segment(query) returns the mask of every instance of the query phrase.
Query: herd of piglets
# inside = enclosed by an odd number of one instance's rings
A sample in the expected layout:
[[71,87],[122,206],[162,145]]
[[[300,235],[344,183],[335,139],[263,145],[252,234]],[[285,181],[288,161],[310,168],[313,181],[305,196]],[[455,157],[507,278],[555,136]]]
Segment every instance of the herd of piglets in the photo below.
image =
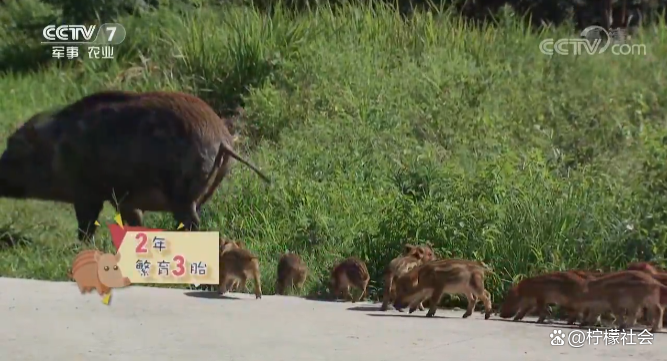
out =
[[[538,313],[538,323],[544,323],[548,314],[548,305],[556,304],[568,315],[567,322],[571,325],[579,321],[581,327],[595,326],[600,318],[609,320],[621,329],[631,328],[639,322],[652,326],[652,332],[659,332],[663,323],[663,306],[667,304],[667,273],[648,263],[631,263],[626,270],[605,273],[593,271],[575,270],[548,273],[524,279],[510,289],[498,313],[501,318],[514,317],[514,321],[522,320],[529,312],[534,311]],[[485,275],[494,271],[483,262],[461,259],[437,259],[430,246],[406,244],[402,253],[391,261],[384,271],[384,292],[381,310],[385,311],[392,307],[402,312],[407,307],[410,314],[417,310],[425,310],[423,303],[428,302],[429,309],[425,317],[433,317],[444,294],[463,294],[467,299],[467,308],[462,318],[467,318],[472,314],[477,303],[481,301],[484,307],[485,319],[489,319],[492,312],[491,294],[485,288]],[[231,289],[245,289],[246,280],[251,277],[254,281],[256,298],[260,299],[262,294],[258,258],[245,248],[241,242],[221,239],[220,252],[220,278],[219,293],[223,294]],[[366,264],[356,257],[350,257],[338,263],[331,272],[331,289],[336,297],[340,296],[353,302],[361,301],[366,295],[370,277]],[[286,253],[280,258],[277,269],[276,293],[284,296],[289,288],[302,287],[308,274],[308,269],[300,257],[293,253]],[[355,298],[351,293],[350,288],[357,288],[360,294]]]
[[539,315],[537,323],[543,323],[547,316],[547,304],[558,304],[568,315],[567,323],[571,325],[581,320],[580,327],[586,327],[596,325],[600,316],[604,316],[621,329],[631,328],[639,322],[652,326],[652,332],[658,332],[662,328],[664,307],[667,303],[667,274],[648,263],[641,262],[629,264],[626,270],[609,272],[575,270],[549,273],[522,280],[509,291],[499,313],[500,317],[507,318],[514,316],[515,321],[521,320],[529,311],[536,309]]

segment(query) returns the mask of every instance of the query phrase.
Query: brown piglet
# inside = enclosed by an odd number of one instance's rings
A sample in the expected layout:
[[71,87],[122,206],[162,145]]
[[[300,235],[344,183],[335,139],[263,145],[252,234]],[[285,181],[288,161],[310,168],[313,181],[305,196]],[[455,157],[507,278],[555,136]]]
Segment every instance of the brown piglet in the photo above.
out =
[[538,323],[544,323],[548,313],[547,304],[556,304],[569,310],[571,317],[576,317],[580,311],[573,299],[579,296],[585,289],[586,280],[572,272],[553,272],[524,279],[512,288],[507,294],[499,314],[500,318],[508,318],[514,316],[514,321],[518,321],[524,318],[526,314],[536,307],[539,314]]
[[489,292],[484,289],[484,276],[489,269],[479,262],[466,260],[452,259],[448,259],[424,263],[398,278],[396,282],[396,299],[394,303],[394,308],[401,309],[408,305],[410,314],[417,309],[420,302],[430,297],[430,308],[426,315],[428,317],[434,316],[443,294],[464,294],[468,301],[468,307],[462,318],[466,318],[473,314],[476,303],[481,300],[485,309],[485,320],[490,317],[492,310],[492,305]]
[[647,262],[633,262],[635,263],[631,263],[627,266],[626,270],[632,270],[641,271],[654,275],[662,272],[663,271],[659,270],[653,265]]
[[[586,309],[582,311],[573,309],[566,307],[568,306],[561,305],[561,309],[568,315],[567,322],[568,325],[572,325],[576,323],[578,319],[585,319],[589,313]],[[567,271],[574,274],[585,280],[590,280],[600,276],[604,275],[604,272],[595,271],[587,270],[572,270]]]
[[603,275],[587,282],[587,292],[581,294],[578,301],[580,309],[587,308],[589,312],[588,316],[581,326],[585,327],[593,324],[600,313],[607,310],[611,310],[617,319],[622,321],[618,326],[622,329],[634,327],[637,316],[642,307],[646,307],[648,319],[652,321],[652,332],[657,332],[662,328],[663,314],[662,304],[667,300],[667,288],[649,274],[645,272],[632,270],[626,270]]
[[235,280],[238,280],[240,288],[246,289],[246,282],[248,278],[254,279],[254,289],[256,298],[261,299],[262,295],[261,288],[261,284],[258,258],[248,250],[243,248],[233,248],[221,253],[220,258],[220,268],[219,291],[220,295],[226,293]]
[[[651,275],[663,285],[667,286],[667,274],[660,268],[650,263],[646,262],[635,262],[629,264],[626,269],[631,270],[641,271],[647,273]],[[647,314],[647,309],[643,306],[637,315],[638,322],[646,325],[650,325],[649,320],[646,318]],[[663,323],[667,321],[667,312],[663,316]]]
[[245,248],[243,242],[226,239],[221,237],[220,240],[220,250],[221,254],[231,249],[239,248],[241,249]]
[[431,247],[432,246],[430,246],[426,244],[421,244],[423,245],[416,246],[416,248],[423,262],[427,262],[432,261],[437,259],[435,253]]
[[293,253],[285,253],[279,260],[277,268],[276,293],[284,296],[286,288],[295,288],[293,287],[301,288],[306,280],[308,271],[306,265],[298,255]]
[[[666,277],[661,275],[662,271],[652,264],[647,262],[635,262],[628,264],[626,270],[633,270],[645,272],[652,275],[665,286],[667,283],[662,280]],[[644,306],[639,312],[637,316],[639,323],[644,324],[648,324],[648,320],[646,318],[646,309]],[[663,320],[664,323],[664,317]]]
[[[381,308],[382,312],[388,310],[390,302],[395,298],[395,294],[396,292],[394,284],[395,279],[408,272],[413,268],[433,259],[433,253],[429,246],[415,246],[410,244],[406,244],[402,254],[392,260],[385,270],[383,275],[384,281],[384,285],[383,302]],[[420,302],[419,309],[423,311],[423,306]]]
[[[243,249],[244,247],[243,242],[226,239],[221,237],[220,240],[220,253],[221,255],[228,251],[232,249]],[[227,286],[227,291],[238,290],[240,281],[239,279],[229,279]]]
[[[341,262],[332,269],[331,280],[333,291],[336,296],[341,295],[353,302],[361,301],[367,295],[367,289],[370,278],[366,264],[362,261],[355,257],[350,257]],[[350,292],[350,285],[362,291],[356,300],[355,300]]]

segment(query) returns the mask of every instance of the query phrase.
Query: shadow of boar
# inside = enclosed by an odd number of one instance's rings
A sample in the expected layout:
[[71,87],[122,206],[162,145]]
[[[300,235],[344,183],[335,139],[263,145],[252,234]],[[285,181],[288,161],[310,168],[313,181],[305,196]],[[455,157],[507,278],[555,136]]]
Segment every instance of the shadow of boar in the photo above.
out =
[[248,166],[266,182],[271,182],[260,170],[233,151],[233,138],[226,124],[206,102],[195,96],[178,92],[154,92],[104,91],[89,95],[56,111],[44,112],[35,115],[8,137],[6,149],[0,158],[0,197],[55,201],[73,204],[78,224],[78,239],[83,240],[94,235],[96,221],[105,201],[113,202],[125,222],[131,226],[142,226],[143,211],[171,212],[178,223],[183,223],[185,230],[196,230],[199,226],[198,208],[209,200],[228,172],[233,158]]

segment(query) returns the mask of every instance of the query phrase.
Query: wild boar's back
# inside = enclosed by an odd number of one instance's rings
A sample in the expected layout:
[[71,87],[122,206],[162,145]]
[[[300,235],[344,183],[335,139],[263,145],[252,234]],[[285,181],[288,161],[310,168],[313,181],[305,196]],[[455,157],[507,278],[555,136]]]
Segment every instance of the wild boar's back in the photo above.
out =
[[[181,189],[191,198],[205,192],[222,141],[231,147],[232,138],[224,123],[204,101],[196,97],[180,93],[130,93],[120,92],[107,101],[98,94],[85,98],[55,114],[53,121],[60,123],[61,137],[56,148],[56,168],[63,170],[75,184],[81,185],[97,194],[104,194],[109,201],[112,193],[118,196],[125,194],[145,194],[156,190]],[[143,210],[162,210],[168,208],[166,204],[145,204]],[[163,199],[172,195],[162,194]]]

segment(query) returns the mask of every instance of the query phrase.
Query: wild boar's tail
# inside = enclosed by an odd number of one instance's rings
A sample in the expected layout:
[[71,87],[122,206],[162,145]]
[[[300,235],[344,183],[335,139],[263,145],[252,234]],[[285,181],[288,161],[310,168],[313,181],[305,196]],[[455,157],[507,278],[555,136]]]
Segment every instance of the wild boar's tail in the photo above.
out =
[[272,181],[255,166],[243,158],[238,154],[228,147],[225,142],[222,142],[219,149],[217,156],[216,154],[215,164],[220,165],[222,164],[222,159],[225,153],[227,153],[233,157],[233,158],[249,167],[252,170],[264,181],[270,184]]

